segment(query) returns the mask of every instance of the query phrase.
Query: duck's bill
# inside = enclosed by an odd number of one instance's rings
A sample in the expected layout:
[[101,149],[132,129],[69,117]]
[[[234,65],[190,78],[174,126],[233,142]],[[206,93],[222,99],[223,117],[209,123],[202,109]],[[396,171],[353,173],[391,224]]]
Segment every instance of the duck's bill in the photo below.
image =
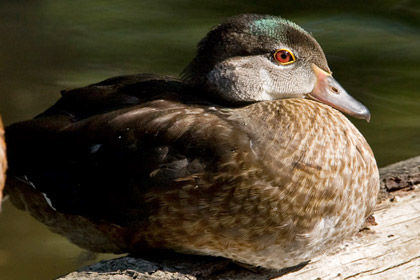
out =
[[322,103],[324,103],[344,113],[356,118],[363,119],[370,121],[370,113],[366,106],[365,106],[348,94],[341,86],[332,76],[331,74],[324,71],[317,66],[313,64],[312,67],[316,77],[316,82],[314,87],[312,91],[308,95],[309,97]]

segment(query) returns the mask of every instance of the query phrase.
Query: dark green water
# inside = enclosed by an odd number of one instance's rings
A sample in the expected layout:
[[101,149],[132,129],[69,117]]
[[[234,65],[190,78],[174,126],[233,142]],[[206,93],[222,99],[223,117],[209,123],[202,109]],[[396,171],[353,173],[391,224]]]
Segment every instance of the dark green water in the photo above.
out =
[[[420,154],[420,5],[418,1],[286,1],[194,1],[190,0],[172,1],[155,0],[151,1],[86,1],[80,0],[68,1],[46,0],[31,1],[1,0],[0,5],[0,111],[6,124],[29,118],[42,111],[59,98],[59,90],[86,85],[116,75],[144,72],[152,72],[177,75],[194,55],[195,45],[208,29],[228,16],[240,13],[250,12],[280,15],[296,22],[313,33],[323,48],[335,77],[347,91],[367,106],[372,114],[372,121],[368,124],[362,121],[352,120],[365,136],[372,147],[380,166],[388,164]],[[24,213],[16,210],[7,202],[0,216],[0,279],[49,279],[77,268],[80,264],[78,258],[81,251],[61,237],[51,233],[43,226]]]

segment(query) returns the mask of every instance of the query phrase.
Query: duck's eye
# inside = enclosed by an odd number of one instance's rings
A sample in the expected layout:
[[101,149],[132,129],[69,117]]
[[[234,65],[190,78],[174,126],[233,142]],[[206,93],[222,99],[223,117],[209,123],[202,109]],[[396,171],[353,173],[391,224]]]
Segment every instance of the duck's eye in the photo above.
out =
[[295,62],[295,57],[292,52],[286,49],[278,49],[274,54],[274,59],[278,62],[283,65],[286,65],[291,64]]

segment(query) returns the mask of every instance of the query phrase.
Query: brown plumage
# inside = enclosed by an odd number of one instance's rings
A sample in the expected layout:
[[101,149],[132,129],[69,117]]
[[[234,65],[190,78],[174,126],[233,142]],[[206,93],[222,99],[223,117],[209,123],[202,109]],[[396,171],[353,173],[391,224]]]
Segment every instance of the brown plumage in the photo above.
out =
[[[84,248],[102,252],[140,252],[146,248],[165,248],[188,253],[215,255],[258,266],[277,269],[307,261],[358,230],[374,207],[379,184],[378,170],[372,151],[364,138],[345,116],[330,106],[305,98],[296,91],[292,96],[300,98],[280,99],[273,96],[290,97],[290,81],[276,80],[275,71],[281,72],[284,79],[296,79],[302,83],[301,89],[314,88],[308,95],[320,96],[330,104],[360,117],[370,118],[364,107],[349,97],[327,71],[325,57],[320,49],[314,49],[314,38],[297,41],[300,51],[292,44],[286,46],[283,39],[277,47],[295,52],[296,64],[281,66],[257,47],[262,65],[246,64],[247,54],[233,47],[211,70],[200,70],[218,90],[232,90],[235,102],[223,98],[204,84],[185,81],[154,75],[138,75],[114,78],[83,88],[63,92],[63,97],[53,106],[35,119],[11,125],[6,131],[10,168],[7,189],[13,203],[47,225],[50,229],[63,235]],[[212,36],[222,29],[218,45],[229,39],[232,45],[231,27],[236,40],[262,40],[256,29],[278,24],[279,38],[292,35],[289,26],[301,36],[311,36],[289,22],[270,16],[245,15],[231,19],[211,31]],[[234,87],[246,86],[246,80],[234,80],[248,67],[256,67],[255,74],[260,73],[265,87],[261,89],[262,102],[244,102],[245,93],[257,89],[251,79],[248,91]],[[345,98],[337,102],[324,95],[332,86],[336,87],[334,94]],[[305,68],[300,80],[291,74],[295,66]],[[306,41],[313,55],[303,60]],[[253,28],[238,37],[238,30],[243,30],[248,22]],[[311,65],[321,60],[323,69]],[[194,71],[194,65],[202,60],[197,59],[187,71]]]

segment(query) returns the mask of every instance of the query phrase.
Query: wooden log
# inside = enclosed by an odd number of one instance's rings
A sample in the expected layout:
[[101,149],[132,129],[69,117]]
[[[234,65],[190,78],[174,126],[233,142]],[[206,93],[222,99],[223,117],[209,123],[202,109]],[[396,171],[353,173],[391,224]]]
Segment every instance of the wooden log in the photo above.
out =
[[63,280],[80,279],[84,280],[93,279],[190,279],[277,279],[281,280],[300,279],[420,279],[420,156],[379,169],[381,170],[381,190],[374,216],[377,224],[368,226],[351,238],[329,252],[304,265],[279,271],[244,268],[225,259],[199,256],[189,256],[173,253],[164,253],[153,256],[141,257],[130,256],[101,262],[69,274],[59,279]]

